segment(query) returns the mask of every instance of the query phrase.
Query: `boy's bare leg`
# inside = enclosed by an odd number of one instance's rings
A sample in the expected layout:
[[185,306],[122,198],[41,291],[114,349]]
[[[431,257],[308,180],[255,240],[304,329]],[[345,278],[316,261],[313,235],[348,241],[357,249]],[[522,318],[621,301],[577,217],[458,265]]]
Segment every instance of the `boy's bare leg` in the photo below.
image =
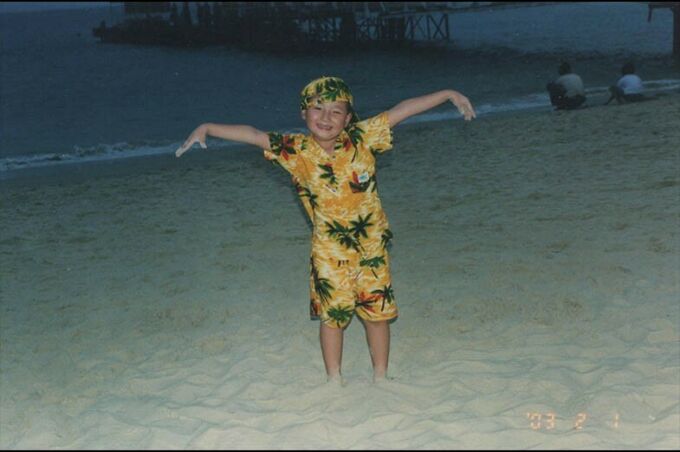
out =
[[344,331],[342,328],[336,328],[330,327],[321,322],[320,325],[320,340],[323,358],[327,374],[329,380],[340,378]]
[[364,321],[364,325],[366,329],[366,335],[374,371],[374,380],[380,380],[386,378],[388,364],[390,343],[390,334],[389,323],[386,321],[380,321],[376,322]]

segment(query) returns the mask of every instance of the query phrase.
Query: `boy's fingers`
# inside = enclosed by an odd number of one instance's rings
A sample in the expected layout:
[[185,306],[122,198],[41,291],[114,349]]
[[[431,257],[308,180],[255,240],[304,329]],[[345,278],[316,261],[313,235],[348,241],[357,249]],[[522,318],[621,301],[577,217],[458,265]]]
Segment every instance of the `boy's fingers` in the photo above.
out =
[[469,120],[476,117],[476,115],[468,98],[461,95],[461,96],[453,100],[454,105],[458,108],[459,112],[464,116],[465,120]]
[[466,120],[469,120],[476,117],[474,110],[469,102],[467,102],[462,104],[459,108],[460,112],[464,116]]
[[198,142],[200,146],[204,149],[207,149],[207,145],[204,141],[196,140],[191,140],[193,141],[188,141],[186,142],[175,151],[176,156],[178,157],[180,156],[188,150],[194,143]]
[[187,142],[186,142],[180,146],[175,152],[176,156],[178,157],[185,153],[190,146],[191,145]]

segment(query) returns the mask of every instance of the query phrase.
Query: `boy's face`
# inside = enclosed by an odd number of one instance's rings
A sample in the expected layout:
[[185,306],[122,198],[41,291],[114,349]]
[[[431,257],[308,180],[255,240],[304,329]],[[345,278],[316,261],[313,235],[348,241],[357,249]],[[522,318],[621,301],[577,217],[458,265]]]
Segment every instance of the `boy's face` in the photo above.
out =
[[344,101],[321,102],[315,99],[307,109],[302,111],[302,119],[305,120],[308,128],[314,137],[324,141],[335,140],[349,123],[352,115],[349,111],[348,103]]

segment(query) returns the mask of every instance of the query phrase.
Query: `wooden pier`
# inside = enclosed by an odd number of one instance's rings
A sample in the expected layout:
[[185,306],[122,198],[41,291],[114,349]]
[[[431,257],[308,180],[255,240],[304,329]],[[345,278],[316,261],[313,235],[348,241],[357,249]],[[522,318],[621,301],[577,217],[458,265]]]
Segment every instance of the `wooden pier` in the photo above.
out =
[[92,32],[103,42],[197,47],[223,45],[250,49],[273,50],[301,50],[335,48],[353,48],[369,46],[399,46],[418,43],[424,44],[450,41],[449,13],[509,7],[536,6],[557,2],[109,2],[123,4],[125,19],[109,27],[104,22]]
[[[103,22],[92,33],[103,42],[194,47],[218,45],[254,50],[290,52],[371,47],[401,47],[414,44],[434,45],[450,41],[449,14],[454,13],[540,6],[565,2],[109,2],[123,4],[124,19],[110,26]],[[674,20],[673,53],[680,58],[680,2],[641,2],[649,5],[649,21],[655,8],[672,8]]]

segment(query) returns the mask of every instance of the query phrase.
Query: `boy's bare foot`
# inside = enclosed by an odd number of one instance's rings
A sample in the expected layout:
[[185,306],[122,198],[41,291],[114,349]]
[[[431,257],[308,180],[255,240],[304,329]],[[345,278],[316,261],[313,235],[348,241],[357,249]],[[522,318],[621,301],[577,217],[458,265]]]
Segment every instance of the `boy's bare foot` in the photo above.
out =
[[327,383],[334,385],[336,385],[342,387],[346,386],[346,380],[339,373],[335,375],[330,376],[332,375],[327,376]]
[[384,383],[385,382],[394,380],[394,378],[390,377],[389,377],[385,374],[374,374],[373,379],[373,383],[376,384]]
[[387,378],[387,369],[378,367],[378,368],[374,367],[373,372],[373,379],[374,381],[379,380],[383,380]]

